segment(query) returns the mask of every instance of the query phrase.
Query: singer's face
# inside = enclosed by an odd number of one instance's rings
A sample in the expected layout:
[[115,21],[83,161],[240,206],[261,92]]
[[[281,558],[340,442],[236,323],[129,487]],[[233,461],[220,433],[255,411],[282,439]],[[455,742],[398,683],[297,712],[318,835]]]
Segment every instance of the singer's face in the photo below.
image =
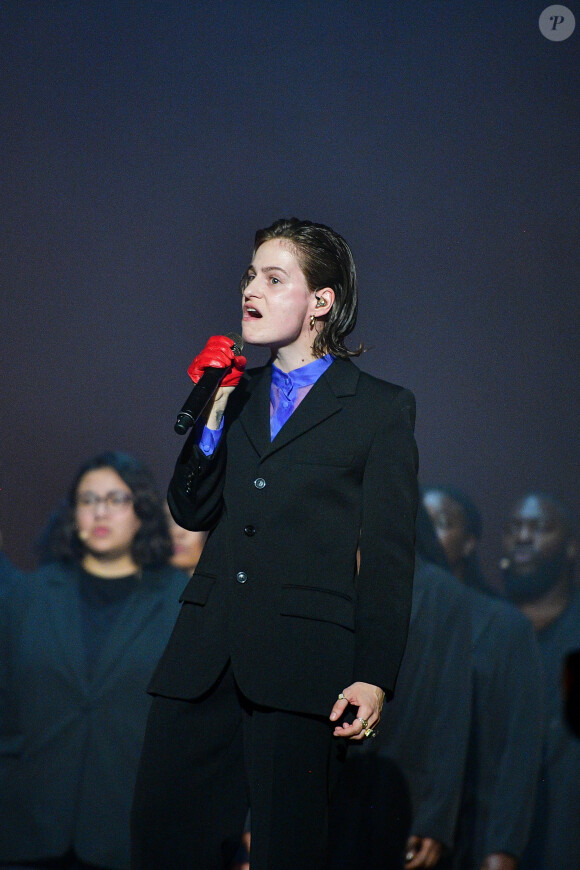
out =
[[243,294],[242,334],[245,342],[275,349],[286,348],[292,345],[310,350],[312,338],[309,322],[311,314],[315,312],[315,295],[310,291],[298,261],[287,241],[272,238],[259,247],[247,273],[247,285]]
[[437,536],[451,568],[455,571],[462,565],[463,561],[472,551],[476,545],[475,537],[467,532],[461,506],[454,500],[444,493],[437,490],[428,490],[425,494],[423,499],[424,505],[433,523]]
[[134,513],[131,490],[118,474],[111,468],[106,467],[90,471],[81,478],[76,493],[77,503],[75,513],[78,536],[87,550],[97,557],[106,558],[116,558],[130,554],[134,537],[141,525],[141,521]]

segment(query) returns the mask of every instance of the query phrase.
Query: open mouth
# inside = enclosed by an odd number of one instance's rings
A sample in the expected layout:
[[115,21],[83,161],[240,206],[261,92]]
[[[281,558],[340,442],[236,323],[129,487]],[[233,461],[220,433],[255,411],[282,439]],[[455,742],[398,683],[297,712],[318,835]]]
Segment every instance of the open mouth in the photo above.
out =
[[245,306],[245,313],[248,318],[258,319],[262,317],[261,313],[258,310],[251,306]]

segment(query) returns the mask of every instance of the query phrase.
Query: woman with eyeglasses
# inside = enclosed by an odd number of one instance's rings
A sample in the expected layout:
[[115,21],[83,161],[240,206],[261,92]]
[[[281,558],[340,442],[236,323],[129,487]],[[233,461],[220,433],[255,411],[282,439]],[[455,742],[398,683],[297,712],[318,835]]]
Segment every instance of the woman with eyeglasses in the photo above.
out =
[[184,583],[183,573],[168,565],[172,547],[162,503],[149,471],[132,456],[108,451],[85,463],[74,478],[67,498],[51,525],[45,543],[44,566],[3,591],[0,601],[0,867],[14,867],[123,870],[129,867],[129,816],[131,799],[150,701],[145,689],[174,624]]

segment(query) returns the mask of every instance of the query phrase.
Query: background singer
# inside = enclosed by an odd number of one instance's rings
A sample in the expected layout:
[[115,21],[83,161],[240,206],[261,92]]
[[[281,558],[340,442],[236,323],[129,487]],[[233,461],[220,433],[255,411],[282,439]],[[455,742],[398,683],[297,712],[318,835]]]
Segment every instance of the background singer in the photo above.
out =
[[256,233],[252,262],[241,280],[244,342],[270,348],[270,363],[244,374],[245,358],[234,354],[230,337],[213,337],[189,369],[196,382],[208,366],[228,369],[202,426],[194,428],[178,460],[167,498],[172,515],[182,527],[210,532],[196,571],[183,593],[181,615],[148,690],[154,695],[133,805],[133,865],[136,870],[211,870],[230,866],[250,805],[252,812],[252,870],[318,869],[324,866],[326,818],[330,791],[348,740],[369,739],[377,727],[384,698],[392,695],[406,639],[413,577],[417,458],[413,435],[414,399],[410,392],[360,372],[343,342],[355,326],[357,311],[356,273],[349,245],[329,227],[291,218]]

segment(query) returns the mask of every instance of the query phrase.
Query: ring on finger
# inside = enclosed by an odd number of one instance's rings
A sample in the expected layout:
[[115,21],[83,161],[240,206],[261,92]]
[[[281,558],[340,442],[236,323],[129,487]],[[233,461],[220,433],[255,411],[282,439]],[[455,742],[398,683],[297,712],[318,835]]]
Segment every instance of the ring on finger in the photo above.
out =
[[338,696],[338,700],[347,700],[344,694],[341,691]]
[[370,727],[366,729],[364,733],[366,738],[375,738],[378,732],[374,729]]
[[357,717],[358,721],[360,721],[362,725],[362,729],[364,730],[368,729],[369,725],[368,721],[365,719],[361,717]]

